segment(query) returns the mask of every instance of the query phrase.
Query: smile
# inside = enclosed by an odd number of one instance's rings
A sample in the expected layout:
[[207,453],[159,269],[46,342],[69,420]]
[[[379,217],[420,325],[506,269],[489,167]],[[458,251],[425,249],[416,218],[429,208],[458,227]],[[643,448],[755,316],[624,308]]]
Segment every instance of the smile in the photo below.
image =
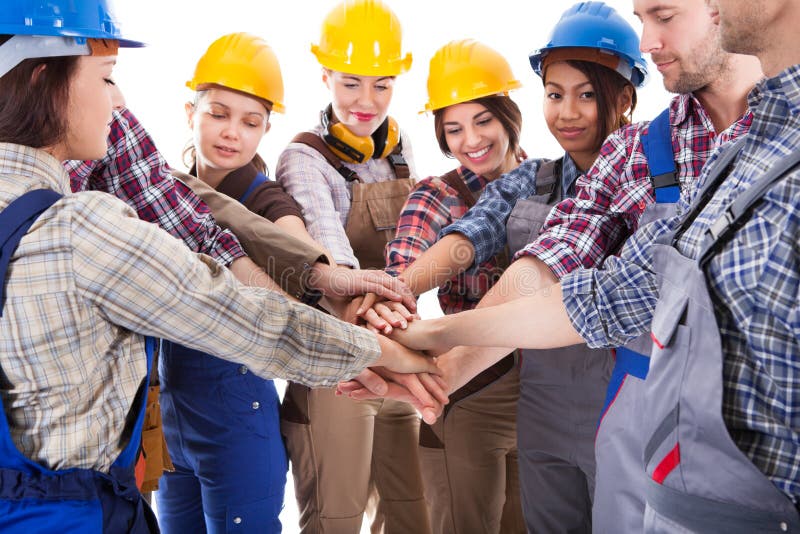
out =
[[478,159],[482,157],[487,154],[490,150],[491,149],[491,145],[475,152],[468,152],[466,153],[469,158],[474,159]]

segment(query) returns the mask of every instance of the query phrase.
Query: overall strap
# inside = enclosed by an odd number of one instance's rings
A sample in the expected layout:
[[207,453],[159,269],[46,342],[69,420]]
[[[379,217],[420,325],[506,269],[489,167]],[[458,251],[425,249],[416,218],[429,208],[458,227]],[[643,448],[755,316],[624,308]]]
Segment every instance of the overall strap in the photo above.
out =
[[240,203],[244,204],[246,201],[257,188],[263,184],[268,181],[267,176],[260,172],[256,174],[256,175],[246,190],[243,194],[238,200]]
[[473,192],[468,187],[460,175],[457,169],[454,169],[439,178],[457,191],[459,196],[465,203],[468,209],[473,207],[476,204],[477,200]]
[[673,246],[678,239],[691,225],[713,196],[721,183],[728,176],[731,166],[741,150],[745,141],[743,137],[727,145],[723,148],[712,169],[707,176],[701,188],[697,193],[691,206],[687,211],[684,216],[680,226],[676,229],[672,239]]
[[331,150],[325,142],[319,136],[312,132],[301,132],[294,137],[290,142],[304,144],[312,148],[321,154],[326,160],[330,166],[337,170],[344,179],[349,182],[357,181],[358,182],[363,182],[356,172],[346,166]]
[[800,148],[795,148],[793,152],[775,163],[765,175],[749,188],[738,195],[706,231],[698,261],[699,266],[703,269],[709,261],[751,217],[756,205],[760,202],[768,190],[778,181],[800,164]]
[[560,195],[562,158],[554,160],[549,160],[542,163],[536,173],[535,194],[527,199],[546,204],[551,204],[558,200]]
[[641,137],[643,147],[647,160],[656,202],[661,203],[676,203],[680,197],[680,186],[677,176],[672,143],[671,130],[669,119],[669,108],[667,108],[651,122],[647,131]]
[[25,193],[10,203],[0,214],[0,316],[2,316],[5,294],[5,278],[10,260],[21,239],[39,216],[64,195],[48,189],[39,189]]
[[410,177],[410,170],[407,162],[402,154],[402,140],[395,147],[394,149],[386,158],[392,168],[396,178],[399,179],[406,179]]
[[145,338],[146,361],[147,373],[141,382],[126,418],[126,423],[120,438],[120,443],[127,443],[121,452],[112,465],[126,470],[132,469],[138,454],[139,450],[144,422],[150,378],[150,375],[153,371],[153,362],[158,340],[149,336]]

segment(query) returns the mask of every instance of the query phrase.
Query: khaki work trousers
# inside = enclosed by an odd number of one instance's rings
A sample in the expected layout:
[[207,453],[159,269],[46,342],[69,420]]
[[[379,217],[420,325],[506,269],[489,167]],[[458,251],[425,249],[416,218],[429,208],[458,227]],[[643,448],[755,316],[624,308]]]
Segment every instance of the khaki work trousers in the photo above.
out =
[[427,534],[430,528],[423,492],[418,455],[419,419],[411,405],[393,400],[356,401],[335,395],[335,389],[313,389],[291,382],[287,388],[283,404],[281,425],[291,463],[300,515],[300,527],[302,533],[355,534],[360,532],[364,512],[373,517],[372,534]]
[[430,428],[440,442],[434,446],[420,446],[420,459],[433,532],[437,534],[505,534],[526,533],[522,512],[519,481],[516,427],[517,400],[519,396],[519,370],[516,365],[504,375],[489,385],[458,402]]

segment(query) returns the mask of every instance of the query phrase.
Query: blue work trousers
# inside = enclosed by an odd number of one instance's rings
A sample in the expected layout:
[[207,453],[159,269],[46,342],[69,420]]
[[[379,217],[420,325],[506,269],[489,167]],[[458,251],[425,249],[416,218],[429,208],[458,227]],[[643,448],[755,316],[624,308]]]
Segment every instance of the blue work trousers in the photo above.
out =
[[162,476],[156,497],[159,522],[164,533],[276,533],[281,531],[279,516],[283,503],[288,462],[280,431],[277,391],[272,381],[259,378],[246,367],[177,345],[166,343],[161,361],[161,399],[165,437],[176,470]]

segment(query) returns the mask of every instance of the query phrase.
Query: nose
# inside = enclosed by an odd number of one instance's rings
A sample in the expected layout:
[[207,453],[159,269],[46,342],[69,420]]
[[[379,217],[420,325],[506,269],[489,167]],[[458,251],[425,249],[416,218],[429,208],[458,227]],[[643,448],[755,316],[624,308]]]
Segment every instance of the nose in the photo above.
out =
[[479,131],[471,125],[469,125],[464,127],[464,136],[465,146],[470,149],[479,148],[482,138]]
[[231,139],[235,140],[239,138],[239,132],[238,128],[233,121],[227,121],[221,133],[221,136],[226,139]]
[[568,95],[563,98],[560,108],[559,106],[559,115],[561,120],[574,120],[580,117],[580,109],[578,103],[578,98]]
[[662,46],[660,34],[658,30],[652,26],[654,24],[648,21],[644,21],[643,23],[639,49],[643,53],[649,53],[651,54],[655,51],[659,50]]
[[375,100],[375,89],[369,84],[363,84],[360,89],[358,96],[358,103],[361,105],[371,109]]
[[110,85],[110,89],[112,105],[114,110],[119,111],[125,107],[125,98],[118,85],[114,84]]

